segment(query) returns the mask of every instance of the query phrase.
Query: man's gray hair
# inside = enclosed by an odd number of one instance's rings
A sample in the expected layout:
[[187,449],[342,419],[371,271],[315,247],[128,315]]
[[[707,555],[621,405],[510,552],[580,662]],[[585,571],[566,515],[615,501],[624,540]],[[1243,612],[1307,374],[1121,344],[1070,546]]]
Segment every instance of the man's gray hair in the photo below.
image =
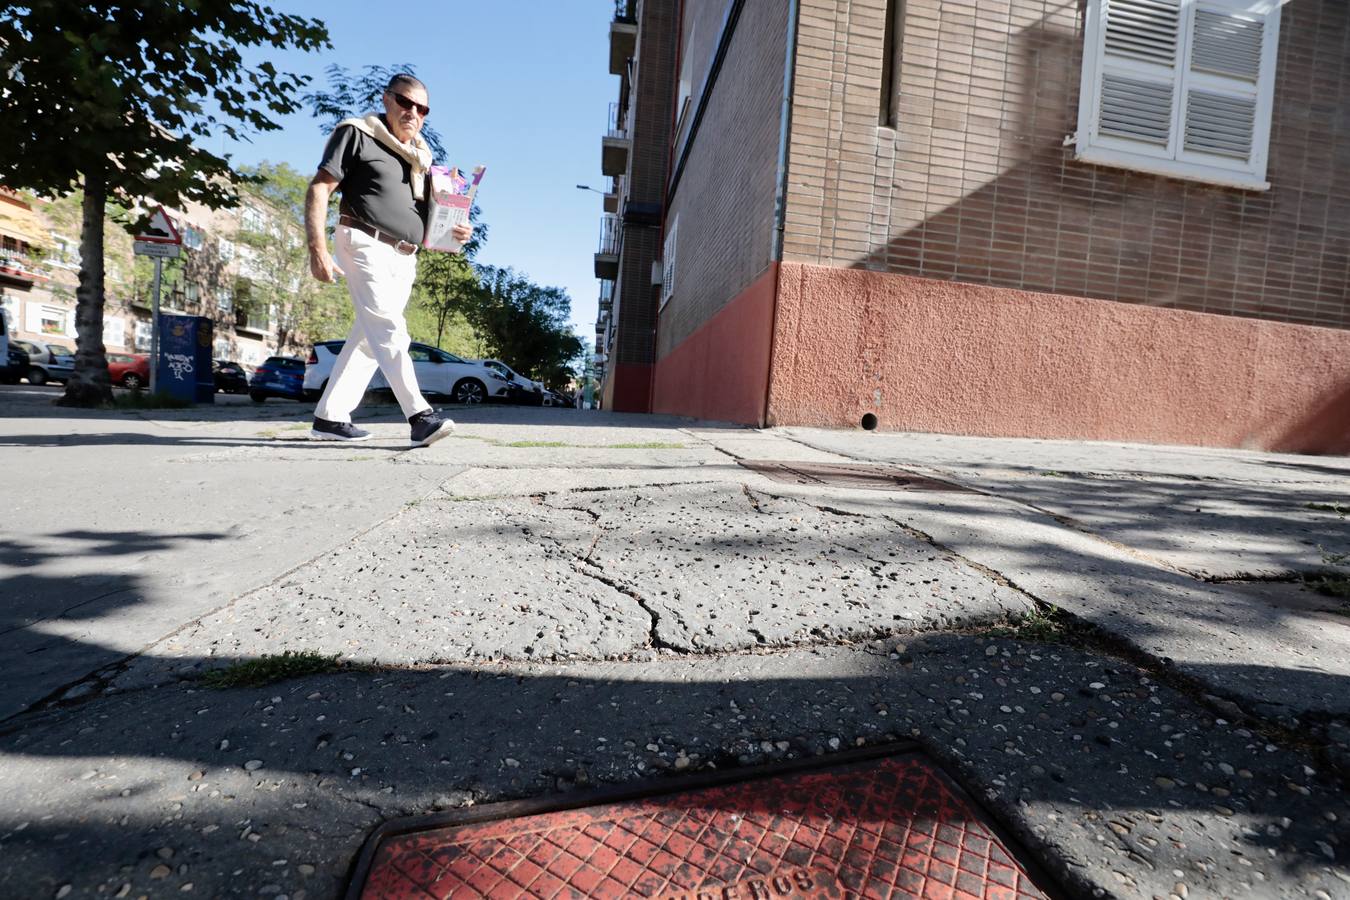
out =
[[386,92],[392,91],[398,87],[404,87],[415,88],[427,92],[426,85],[413,75],[408,73],[397,73],[391,77],[385,89]]

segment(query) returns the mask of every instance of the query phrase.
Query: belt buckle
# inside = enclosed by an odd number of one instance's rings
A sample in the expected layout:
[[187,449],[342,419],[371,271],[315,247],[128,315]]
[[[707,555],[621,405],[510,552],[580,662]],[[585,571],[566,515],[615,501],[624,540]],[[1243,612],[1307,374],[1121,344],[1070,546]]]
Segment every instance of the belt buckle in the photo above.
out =
[[400,240],[394,245],[395,251],[403,255],[412,255],[418,250],[418,244]]

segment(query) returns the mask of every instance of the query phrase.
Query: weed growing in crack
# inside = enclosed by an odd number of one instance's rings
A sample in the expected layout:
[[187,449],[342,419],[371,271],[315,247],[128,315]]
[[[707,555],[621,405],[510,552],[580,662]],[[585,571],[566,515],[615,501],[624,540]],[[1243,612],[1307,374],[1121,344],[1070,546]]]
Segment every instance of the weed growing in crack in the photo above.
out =
[[671,442],[661,442],[630,443],[622,443],[606,445],[595,445],[602,449],[668,449],[675,450],[686,449],[684,444]]
[[271,654],[257,659],[235,663],[225,668],[211,671],[204,676],[203,682],[208,688],[219,689],[261,686],[285,680],[333,671],[343,667],[338,661],[339,653],[328,656],[312,651],[284,651],[281,655]]
[[1350,600],[1350,576],[1329,573],[1327,574],[1311,575],[1305,576],[1304,581],[1305,585],[1320,594],[1345,600]]
[[564,442],[556,441],[539,441],[523,440],[498,445],[510,448],[555,448],[572,447],[576,446]]
[[1331,512],[1343,518],[1350,514],[1350,506],[1343,506],[1337,503],[1321,503],[1311,502],[1306,504],[1306,508],[1313,510]]
[[1046,643],[1068,643],[1072,640],[1073,630],[1071,624],[1059,610],[1053,609],[1046,610],[1036,609],[1026,615],[990,629],[989,633],[997,637]]

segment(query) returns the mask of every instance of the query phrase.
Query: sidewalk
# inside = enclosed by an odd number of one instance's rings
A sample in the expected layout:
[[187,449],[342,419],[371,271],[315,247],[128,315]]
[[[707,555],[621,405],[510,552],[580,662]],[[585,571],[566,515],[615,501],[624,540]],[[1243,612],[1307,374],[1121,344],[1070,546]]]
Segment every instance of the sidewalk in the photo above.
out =
[[[2,896],[336,896],[365,834],[396,815],[798,756],[912,736],[986,801],[1071,893],[1086,896],[1350,896],[1350,600],[1313,591],[1303,580],[1315,572],[1334,590],[1350,572],[1350,460],[1197,449],[783,429],[763,432],[680,420],[564,410],[485,409],[457,412],[457,437],[410,453],[396,411],[376,406],[362,423],[377,440],[340,446],[303,441],[309,408],[287,403],[136,415],[55,410],[41,390],[0,391],[0,454],[16,517],[0,557],[5,608],[0,843]],[[305,651],[339,658],[340,669],[253,688],[210,689],[203,676],[247,660]],[[858,466],[897,468],[931,480],[888,491]],[[831,465],[853,466],[851,483],[830,483]],[[762,462],[794,463],[767,475]]]

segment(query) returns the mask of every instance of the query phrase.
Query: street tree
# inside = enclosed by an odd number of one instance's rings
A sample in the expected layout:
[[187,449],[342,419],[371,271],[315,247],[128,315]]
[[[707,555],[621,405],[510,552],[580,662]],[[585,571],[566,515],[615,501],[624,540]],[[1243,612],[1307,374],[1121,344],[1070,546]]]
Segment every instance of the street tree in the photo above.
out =
[[240,179],[227,158],[204,149],[215,138],[244,139],[249,133],[279,129],[276,119],[298,109],[306,76],[278,71],[270,61],[248,66],[239,50],[261,45],[310,51],[331,46],[322,22],[280,13],[254,0],[161,0],[148,4],[128,4],[119,0],[30,0],[0,7],[0,68],[7,76],[0,94],[0,183],[58,197],[82,187],[81,267],[77,295],[77,349],[75,370],[59,403],[83,407],[112,401],[102,336],[104,293],[104,224],[108,200],[136,209],[144,200],[178,207],[191,200],[216,209],[236,203]]
[[275,329],[279,350],[297,350],[306,341],[336,337],[347,332],[353,316],[344,285],[324,283],[310,277],[308,252],[304,237],[304,200],[309,178],[287,164],[264,163],[241,170],[249,180],[243,187],[244,201],[253,212],[243,217],[241,227],[231,238],[240,249],[243,276],[234,291],[236,307],[245,317],[249,310],[276,310]]
[[489,355],[501,359],[517,371],[553,386],[564,384],[575,376],[577,363],[585,356],[586,344],[574,332],[569,323],[572,300],[562,288],[539,286],[508,267],[478,266],[480,285],[473,300],[466,309],[466,315]]
[[[345,119],[368,114],[382,109],[381,98],[389,81],[395,74],[404,73],[416,76],[415,68],[406,64],[390,66],[369,65],[356,72],[338,64],[329,65],[325,70],[329,86],[328,91],[315,91],[305,95],[304,99],[326,134],[332,132],[339,122]],[[420,134],[427,142],[436,164],[443,164],[446,158],[445,148],[439,134],[435,128],[424,123]]]

